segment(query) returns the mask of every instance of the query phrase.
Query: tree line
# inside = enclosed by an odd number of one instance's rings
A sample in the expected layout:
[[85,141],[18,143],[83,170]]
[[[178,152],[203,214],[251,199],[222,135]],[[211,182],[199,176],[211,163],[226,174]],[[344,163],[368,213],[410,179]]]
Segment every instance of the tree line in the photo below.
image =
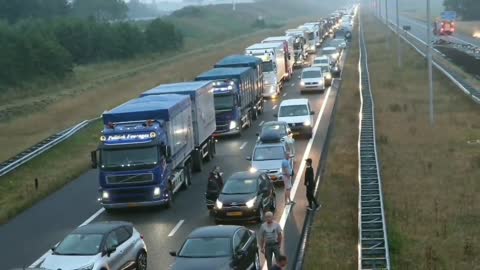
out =
[[[41,77],[56,78],[62,78],[72,72],[74,65],[129,58],[139,54],[174,50],[183,46],[183,37],[173,24],[160,19],[153,20],[143,28],[127,22],[112,22],[124,18],[127,11],[120,7],[127,6],[122,0],[76,0],[71,3],[65,0],[0,0],[0,16],[4,20],[0,22],[0,87],[16,86],[24,82]],[[92,6],[96,7],[89,11]],[[93,6],[85,5],[89,3]]]
[[478,0],[444,0],[444,5],[447,11],[448,10],[452,10],[457,12],[463,19],[464,20],[480,20],[480,1]]

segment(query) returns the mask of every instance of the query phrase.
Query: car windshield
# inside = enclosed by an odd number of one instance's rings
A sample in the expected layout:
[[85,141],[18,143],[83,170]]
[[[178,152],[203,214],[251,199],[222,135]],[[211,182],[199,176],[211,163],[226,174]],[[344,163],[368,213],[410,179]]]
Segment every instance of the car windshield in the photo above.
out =
[[305,104],[301,104],[299,105],[291,105],[281,106],[279,112],[279,117],[284,117],[301,116],[308,115],[308,109],[306,105]]
[[273,62],[271,61],[267,61],[269,62],[262,62],[262,68],[263,72],[272,72],[273,70]]
[[314,61],[314,64],[328,64],[328,58],[323,58],[319,59],[315,59]]
[[214,95],[214,98],[215,110],[221,110],[232,109],[234,104],[234,96],[229,94],[226,95],[224,94],[220,95]]
[[284,125],[274,124],[270,124],[268,125],[264,125],[262,128],[262,133],[273,132],[271,131],[276,132],[282,136],[288,135],[287,134],[286,129]]
[[187,239],[179,252],[178,257],[196,258],[203,258],[224,257],[231,256],[232,252],[231,244],[229,238],[215,238],[193,238]]
[[223,188],[222,189],[222,194],[248,194],[256,192],[257,188],[257,180],[255,179],[248,179],[250,178],[245,179],[231,178],[226,181]]
[[159,152],[156,146],[149,147],[135,148],[111,149],[103,149],[101,153],[101,168],[117,169],[130,168],[138,166],[143,167],[153,167],[158,163],[159,159]]
[[302,74],[302,78],[306,79],[313,78],[317,78],[321,77],[320,71],[312,70],[310,71],[303,71]]
[[315,36],[313,32],[309,32],[308,34],[307,32],[307,36],[308,40],[312,40],[316,37]]
[[322,54],[326,55],[331,54],[332,54],[336,53],[336,49],[323,49],[322,52]]
[[283,147],[281,146],[269,146],[267,147],[259,147],[255,148],[253,158],[254,161],[277,160],[282,160],[285,156],[285,151]]
[[74,255],[83,256],[90,256],[95,255],[99,253],[103,237],[103,234],[69,234],[54,250],[54,255],[63,255],[76,256]]

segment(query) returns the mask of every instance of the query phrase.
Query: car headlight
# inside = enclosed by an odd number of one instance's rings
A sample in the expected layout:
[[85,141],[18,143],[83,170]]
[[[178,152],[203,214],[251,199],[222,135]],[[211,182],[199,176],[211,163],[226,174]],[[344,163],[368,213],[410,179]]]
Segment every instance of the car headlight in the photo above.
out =
[[249,208],[253,208],[255,204],[257,197],[255,197],[250,200],[246,202],[246,206]]
[[326,79],[330,80],[332,77],[331,73],[327,73],[326,75]]
[[102,197],[104,200],[108,200],[109,198],[109,193],[107,191],[103,191],[102,193]]
[[153,196],[155,197],[159,197],[161,193],[161,191],[160,187],[155,187],[153,192]]
[[253,173],[257,172],[257,169],[255,167],[251,167],[249,170],[249,172]]
[[270,88],[269,92],[270,90],[270,93],[275,92],[276,88],[274,85],[271,85]]
[[231,121],[229,127],[230,130],[235,129],[237,126],[237,122],[235,121]]
[[310,120],[306,120],[303,124],[305,125],[303,126],[310,126],[311,124]]
[[218,209],[222,209],[223,205],[223,203],[217,199],[216,202],[216,208]]
[[75,270],[92,270],[94,266],[93,262],[92,264],[85,266],[84,266],[80,268],[76,268]]
[[306,85],[305,84],[305,82],[301,81],[300,84],[302,86]]

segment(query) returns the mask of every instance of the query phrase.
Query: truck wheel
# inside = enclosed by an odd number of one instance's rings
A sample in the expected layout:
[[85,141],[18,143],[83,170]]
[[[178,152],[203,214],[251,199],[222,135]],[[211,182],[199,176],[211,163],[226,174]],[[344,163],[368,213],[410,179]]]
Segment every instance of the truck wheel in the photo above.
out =
[[184,181],[182,185],[182,189],[184,190],[188,189],[188,188],[191,184],[191,170],[189,165],[187,164],[186,163],[184,169],[183,173]]
[[252,118],[253,120],[257,120],[258,118],[258,110],[253,107],[252,108],[251,110],[252,114]]
[[207,161],[207,162],[211,160],[212,158],[210,153],[211,151],[211,141],[208,141],[207,144],[206,149],[207,147],[207,155],[205,157],[205,161]]
[[203,158],[201,152],[202,151],[195,150],[192,155],[193,163],[194,170],[197,172],[201,172],[203,169]]

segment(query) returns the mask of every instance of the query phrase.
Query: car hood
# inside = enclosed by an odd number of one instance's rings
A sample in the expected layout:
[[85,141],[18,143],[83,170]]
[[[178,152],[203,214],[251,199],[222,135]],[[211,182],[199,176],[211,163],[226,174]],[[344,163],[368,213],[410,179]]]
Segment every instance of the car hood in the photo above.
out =
[[286,122],[290,124],[291,123],[302,123],[308,120],[310,120],[310,116],[308,115],[305,115],[301,116],[294,116],[282,117],[278,117],[278,121],[282,121]]
[[207,269],[230,270],[230,264],[231,260],[229,257],[207,258],[190,258],[176,257],[175,262],[170,265],[169,269],[174,270],[188,270]]
[[56,255],[50,254],[52,255],[47,256],[41,265],[41,267],[48,269],[57,270],[72,270],[91,265],[91,264],[95,262],[98,255],[90,256],[72,256]]
[[305,83],[321,82],[323,81],[323,77],[319,77],[317,78],[302,78],[301,81]]
[[276,170],[280,169],[282,164],[282,160],[265,160],[263,161],[252,161],[252,167],[256,168],[258,170]]
[[223,194],[221,193],[218,198],[218,200],[224,204],[230,204],[232,203],[243,204],[245,203],[256,196],[256,193],[240,194]]

